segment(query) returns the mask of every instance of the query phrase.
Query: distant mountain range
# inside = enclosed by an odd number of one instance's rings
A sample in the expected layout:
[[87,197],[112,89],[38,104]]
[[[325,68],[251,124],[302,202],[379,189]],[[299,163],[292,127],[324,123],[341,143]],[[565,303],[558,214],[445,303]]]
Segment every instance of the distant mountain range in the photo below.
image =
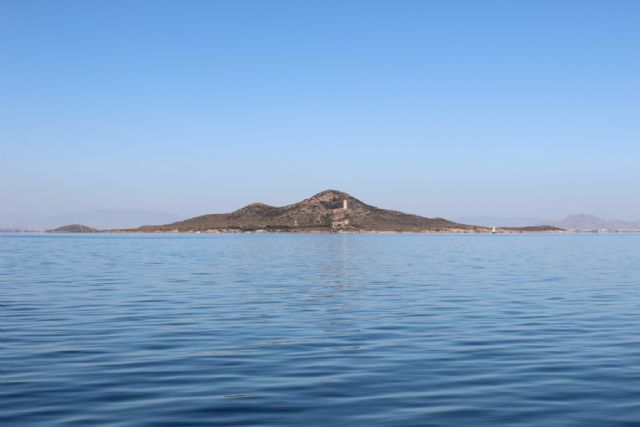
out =
[[480,217],[458,217],[454,219],[455,221],[467,224],[471,224],[488,227],[521,227],[535,225],[542,225],[547,224],[551,221],[547,221],[537,218],[513,218],[497,217],[484,216]]
[[524,218],[478,217],[471,217],[457,218],[457,221],[484,226],[511,227],[522,227],[528,225],[539,225],[546,224],[568,230],[584,231],[589,230],[640,230],[640,221],[634,222],[628,221],[603,219],[593,215],[583,214],[574,214],[566,217],[560,220],[549,220],[530,218]]
[[[386,232],[488,232],[489,228],[481,226],[461,224],[441,218],[429,218],[397,211],[382,209],[367,204],[346,193],[335,190],[326,190],[300,202],[280,207],[275,207],[260,203],[254,203],[231,213],[221,214],[210,214],[164,225],[142,227],[127,231],[152,232],[209,232],[256,231],[275,232],[279,231],[296,232],[336,232],[345,231]],[[522,228],[504,229],[503,232],[532,231],[554,231],[559,229],[545,226]]]
[[484,231],[495,226],[502,232],[525,231],[553,231],[548,226],[569,230],[583,231],[592,230],[640,230],[640,221],[635,222],[603,219],[592,215],[582,214],[572,215],[560,220],[547,220],[531,218],[465,217],[451,221],[441,218],[430,218],[379,208],[366,204],[344,192],[333,190],[326,190],[298,203],[280,207],[257,203],[252,204],[231,213],[204,215],[182,221],[178,215],[159,211],[106,209],[72,212],[38,219],[10,218],[0,218],[0,230],[22,229],[41,230],[58,229],[72,223],[71,231],[78,228],[81,224],[89,229],[106,230],[171,231],[209,231],[213,230],[238,231],[262,230],[269,231],[338,231],[342,230],[383,231],[450,231],[457,232]]
[[184,218],[171,213],[148,210],[116,209],[98,209],[63,213],[53,216],[37,218],[26,218],[17,216],[0,218],[0,228],[49,229],[60,227],[69,224],[82,224],[89,227],[99,229],[132,228],[147,225],[167,223],[177,221]]
[[581,214],[574,215],[571,215],[561,220],[549,222],[551,225],[570,230],[598,230],[602,229],[611,230],[621,230],[626,229],[630,230],[635,229],[640,230],[640,222],[636,223],[632,222],[617,220],[608,220],[597,217],[593,215]]

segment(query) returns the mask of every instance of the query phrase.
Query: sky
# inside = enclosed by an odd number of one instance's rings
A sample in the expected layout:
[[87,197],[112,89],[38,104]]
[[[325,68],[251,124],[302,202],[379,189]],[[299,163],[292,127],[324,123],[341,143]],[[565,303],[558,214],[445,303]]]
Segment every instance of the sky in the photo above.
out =
[[640,219],[640,1],[568,1],[353,1],[194,1],[64,1],[0,0],[0,215],[32,216],[93,209],[149,209],[186,216],[231,211],[254,201],[284,206],[328,188],[343,190],[369,204],[428,216],[457,217],[480,216],[554,218],[585,212],[608,218]]

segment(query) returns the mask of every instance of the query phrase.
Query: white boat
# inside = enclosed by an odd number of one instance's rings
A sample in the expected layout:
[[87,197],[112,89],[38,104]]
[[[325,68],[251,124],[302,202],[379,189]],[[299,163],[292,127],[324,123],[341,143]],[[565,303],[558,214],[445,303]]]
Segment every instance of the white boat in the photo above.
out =
[[492,234],[496,234],[496,227],[494,226],[491,231]]

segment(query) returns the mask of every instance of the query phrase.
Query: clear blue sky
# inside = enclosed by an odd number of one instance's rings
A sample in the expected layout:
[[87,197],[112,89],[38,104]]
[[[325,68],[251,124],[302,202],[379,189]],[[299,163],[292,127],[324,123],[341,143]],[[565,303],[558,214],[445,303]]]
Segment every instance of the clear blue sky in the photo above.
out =
[[631,220],[640,220],[640,1],[238,1],[0,1],[0,214],[31,214],[102,208],[154,209],[189,215],[232,210],[255,200],[277,205],[294,202],[326,188],[342,189],[371,204],[432,216],[497,216],[554,218],[581,212]]

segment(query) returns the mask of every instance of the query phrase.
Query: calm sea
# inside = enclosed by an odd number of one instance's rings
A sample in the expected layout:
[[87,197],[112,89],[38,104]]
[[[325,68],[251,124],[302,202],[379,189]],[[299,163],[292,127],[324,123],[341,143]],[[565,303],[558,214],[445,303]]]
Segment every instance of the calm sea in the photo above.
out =
[[283,426],[287,425],[324,426],[640,426],[640,234],[578,235],[101,235],[4,234],[0,236],[0,406],[0,423],[4,426]]

